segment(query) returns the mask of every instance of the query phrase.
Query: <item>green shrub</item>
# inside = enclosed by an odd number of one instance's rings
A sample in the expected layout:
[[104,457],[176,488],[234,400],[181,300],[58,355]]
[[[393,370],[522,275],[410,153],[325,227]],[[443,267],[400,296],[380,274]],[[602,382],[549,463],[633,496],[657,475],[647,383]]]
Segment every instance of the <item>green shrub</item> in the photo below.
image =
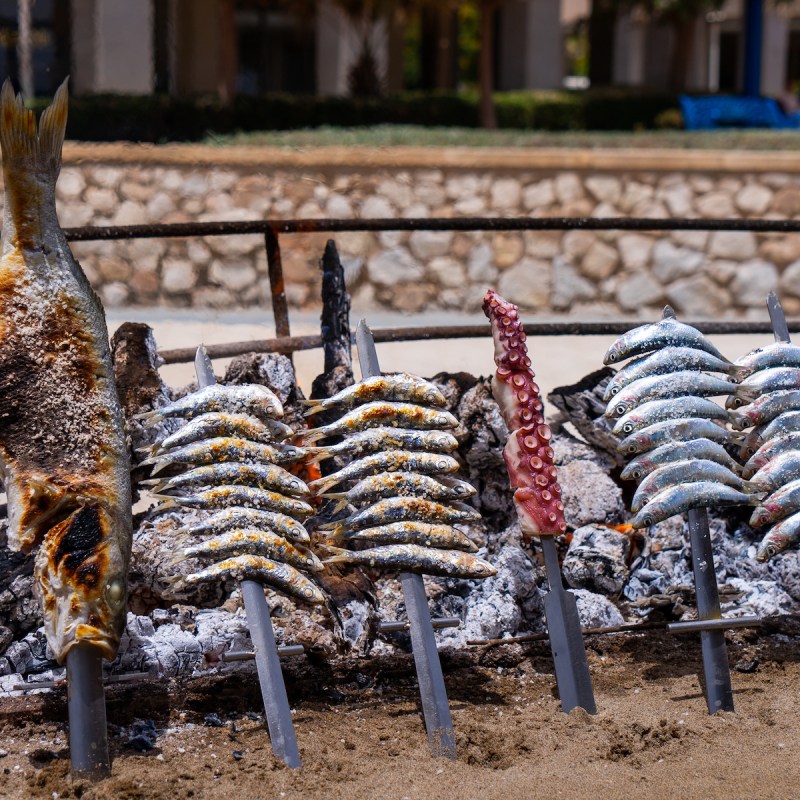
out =
[[[260,97],[240,96],[229,106],[223,106],[215,98],[193,97],[102,95],[73,96],[70,103],[68,136],[73,139],[93,141],[129,140],[150,142],[199,140],[209,136],[261,130],[285,130],[322,127],[358,127],[390,124],[473,128],[479,126],[479,99],[476,93],[438,92],[409,92],[398,95],[378,98],[323,97],[281,94],[273,94]],[[498,127],[510,129],[558,131],[595,130],[637,130],[655,128],[660,114],[676,107],[676,97],[669,95],[614,89],[581,92],[557,91],[525,91],[495,93]],[[44,99],[33,102],[40,111],[47,103]]]

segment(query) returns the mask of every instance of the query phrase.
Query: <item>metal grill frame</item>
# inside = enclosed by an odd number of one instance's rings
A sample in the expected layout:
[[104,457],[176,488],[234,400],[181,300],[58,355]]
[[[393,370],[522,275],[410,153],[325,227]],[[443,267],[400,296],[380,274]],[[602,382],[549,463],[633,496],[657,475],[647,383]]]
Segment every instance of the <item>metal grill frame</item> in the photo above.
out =
[[[666,219],[662,218],[528,217],[462,217],[458,218],[364,219],[298,219],[171,223],[123,226],[91,226],[64,229],[67,239],[72,242],[122,240],[145,238],[178,238],[240,235],[260,235],[264,237],[276,338],[208,346],[208,355],[213,358],[233,357],[252,351],[290,354],[297,351],[322,347],[320,335],[292,336],[281,255],[281,236],[306,233],[447,231],[456,232],[520,232],[581,230],[594,231],[715,231],[769,233],[800,233],[800,220],[753,220],[734,218],[701,219],[697,218]],[[373,331],[375,342],[473,338],[487,336],[487,325],[451,325],[441,326],[387,328]],[[636,319],[610,322],[525,322],[526,333],[535,336],[588,335],[618,335],[639,324]],[[708,334],[771,334],[770,322],[727,321],[698,321],[689,323]],[[159,352],[166,364],[194,361],[195,348],[181,348]],[[788,324],[789,332],[800,332],[800,320]]]

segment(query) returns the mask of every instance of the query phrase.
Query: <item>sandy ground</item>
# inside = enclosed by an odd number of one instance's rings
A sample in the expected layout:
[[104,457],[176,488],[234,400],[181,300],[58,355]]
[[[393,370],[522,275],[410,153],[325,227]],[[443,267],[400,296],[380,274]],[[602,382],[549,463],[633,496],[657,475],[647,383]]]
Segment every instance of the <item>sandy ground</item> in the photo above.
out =
[[[425,326],[449,324],[486,324],[487,339],[386,343],[378,345],[379,362],[385,371],[403,370],[429,377],[443,370],[451,372],[465,371],[475,375],[487,375],[494,371],[493,355],[488,322],[483,315],[420,314],[411,316],[383,312],[366,316],[372,328],[403,326]],[[153,327],[158,346],[163,349],[268,338],[276,335],[270,312],[248,310],[223,313],[158,309],[111,310],[108,314],[109,327],[112,331],[125,320],[143,322]],[[558,337],[537,337],[528,341],[533,366],[544,395],[556,387],[570,384],[602,366],[602,357],[613,338],[605,336],[562,336]],[[322,350],[296,352],[295,359],[299,385],[308,394],[313,379],[322,371]],[[714,343],[731,359],[769,342],[768,336],[713,336]],[[296,335],[319,334],[319,317],[318,313],[296,312],[291,315],[292,333]],[[184,385],[194,378],[192,364],[163,366],[162,375],[170,386]],[[222,373],[229,360],[215,361],[218,375]],[[361,316],[355,311],[351,316],[352,324],[356,323]]]
[[[405,800],[527,800],[534,797],[597,798],[717,798],[750,800],[797,797],[800,780],[800,719],[798,625],[788,635],[761,636],[739,632],[731,637],[730,662],[745,670],[757,661],[755,672],[733,671],[736,712],[708,716],[701,691],[699,643],[695,637],[671,637],[662,633],[592,637],[588,650],[599,710],[595,717],[579,710],[563,715],[556,697],[549,650],[545,643],[479,652],[445,653],[443,658],[457,739],[458,759],[454,762],[429,758],[409,656],[365,660],[330,669],[327,665],[287,667],[303,769],[287,770],[272,754],[263,722],[254,712],[260,708],[255,682],[250,676],[195,680],[191,685],[120,687],[108,692],[113,754],[112,777],[94,785],[69,780],[63,690],[36,697],[6,699],[0,712],[1,796],[8,798],[164,798],[278,798],[310,800]],[[157,731],[152,750],[140,754],[128,744],[133,720],[152,719]],[[212,710],[220,715],[222,727],[208,727],[202,720]]]

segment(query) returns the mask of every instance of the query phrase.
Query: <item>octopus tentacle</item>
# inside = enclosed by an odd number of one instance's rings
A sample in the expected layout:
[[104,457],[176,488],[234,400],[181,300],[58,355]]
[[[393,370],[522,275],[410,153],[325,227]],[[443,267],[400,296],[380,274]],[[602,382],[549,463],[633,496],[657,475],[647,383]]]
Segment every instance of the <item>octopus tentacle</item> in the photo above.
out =
[[528,354],[525,335],[517,308],[490,289],[484,298],[483,309],[492,324],[497,369],[493,383],[493,393],[511,433],[503,453],[514,495],[514,500],[524,540],[528,542],[533,535],[557,535],[566,531],[564,508],[550,441],[552,436],[549,426],[545,425],[541,397]]

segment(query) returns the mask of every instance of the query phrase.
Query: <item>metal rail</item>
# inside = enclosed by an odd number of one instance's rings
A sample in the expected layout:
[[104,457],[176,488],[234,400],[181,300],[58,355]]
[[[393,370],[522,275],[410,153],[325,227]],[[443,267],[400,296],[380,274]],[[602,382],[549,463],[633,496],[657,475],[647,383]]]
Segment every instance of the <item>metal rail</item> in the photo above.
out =
[[604,218],[586,217],[475,217],[389,219],[304,219],[190,222],[186,223],[163,223],[123,226],[89,226],[65,229],[66,238],[71,241],[85,241],[142,238],[161,238],[255,234],[269,235],[277,239],[278,234],[311,233],[414,231],[508,231],[579,230],[670,231],[674,230],[703,231],[731,231],[771,233],[800,233],[800,220],[753,220],[729,218],[705,219],[678,219],[611,217]]

